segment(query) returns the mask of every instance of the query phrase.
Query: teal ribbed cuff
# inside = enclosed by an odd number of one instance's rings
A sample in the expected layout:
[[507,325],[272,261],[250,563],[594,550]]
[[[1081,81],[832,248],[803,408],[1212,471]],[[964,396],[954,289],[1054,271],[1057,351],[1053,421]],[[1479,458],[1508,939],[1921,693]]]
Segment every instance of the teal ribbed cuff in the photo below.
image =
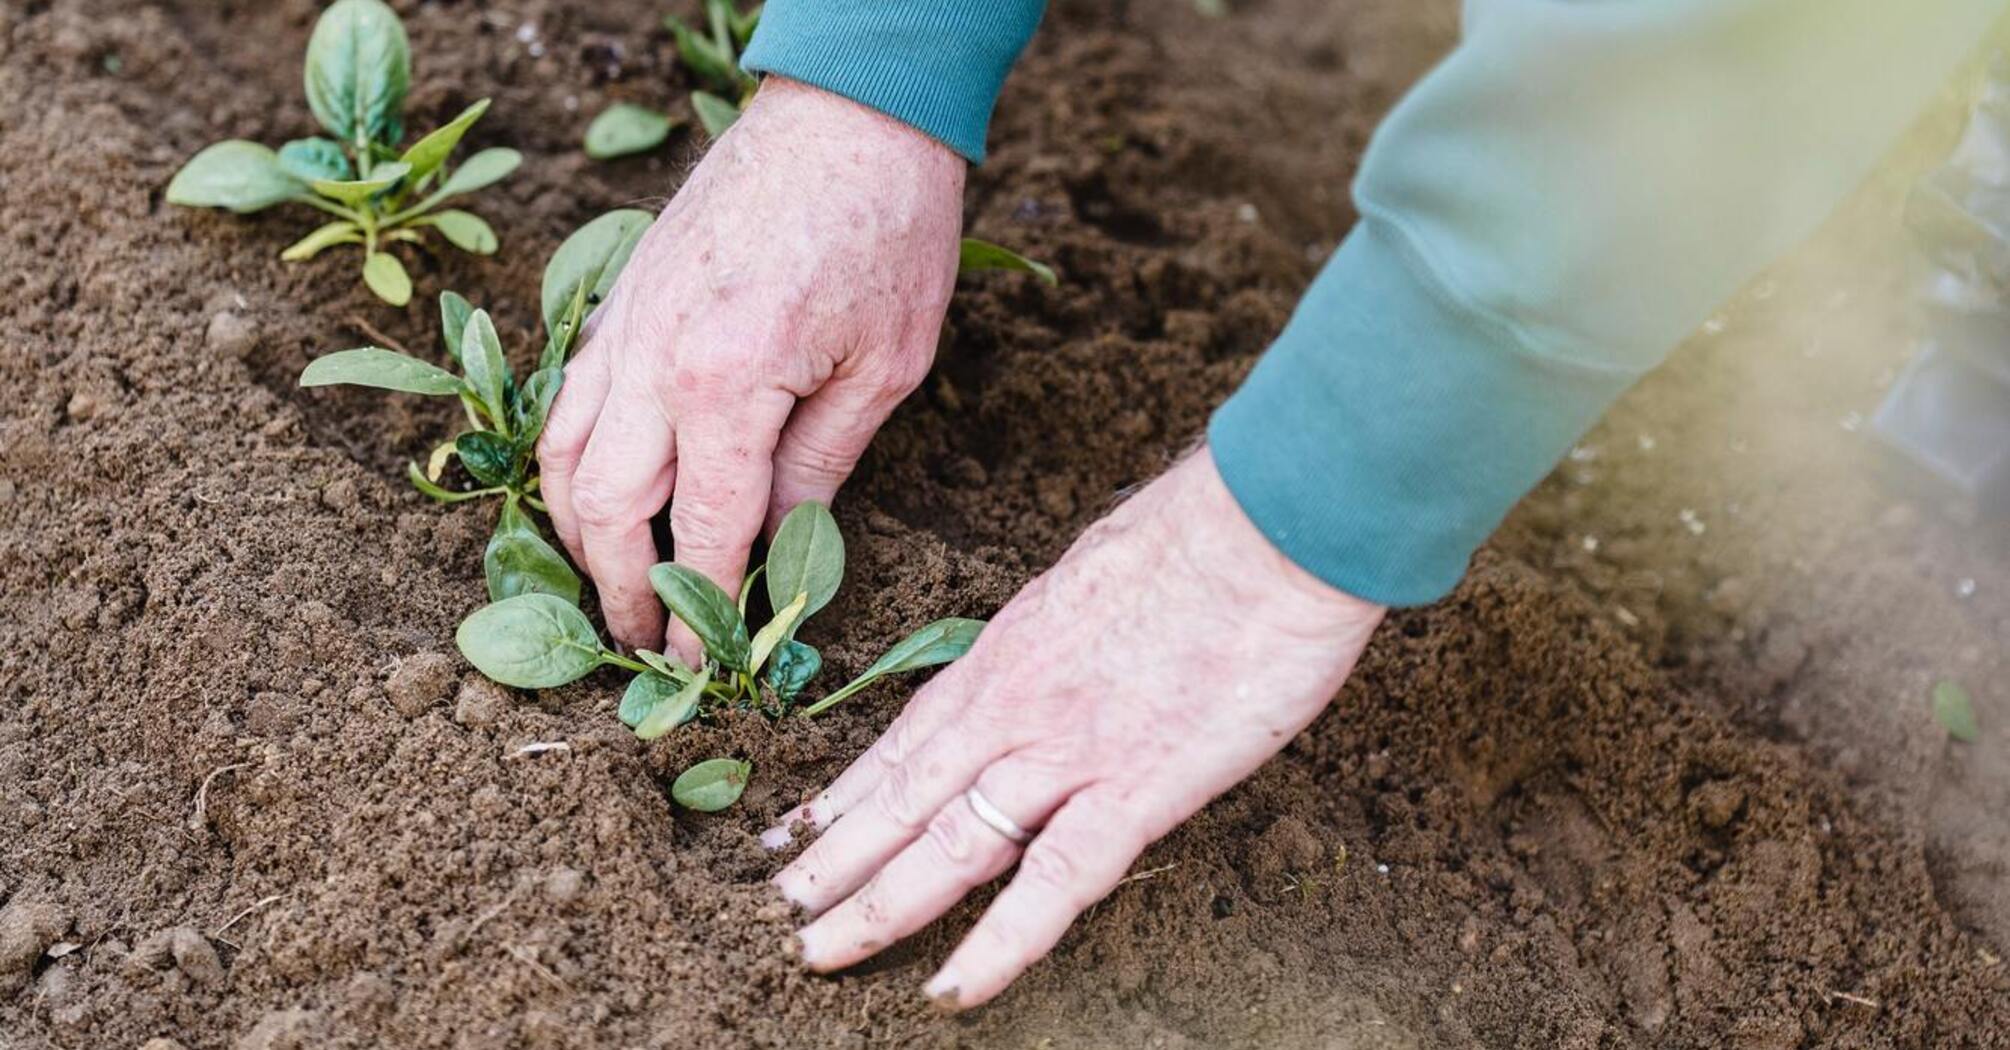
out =
[[990,116],[1006,75],[1040,21],[1044,0],[769,0],[742,64],[749,72],[777,74],[828,90],[885,113],[941,141],[973,163],[982,162]]
[[1363,220],[1324,268],[1284,331],[1236,394],[1215,413],[1208,430],[1212,455],[1229,489],[1260,530],[1297,564],[1349,594],[1389,606],[1435,602],[1457,585],[1472,555],[1516,501],[1538,482],[1638,373],[1557,361],[1518,344],[1513,336],[1461,305],[1410,252],[1402,232],[1373,218]]

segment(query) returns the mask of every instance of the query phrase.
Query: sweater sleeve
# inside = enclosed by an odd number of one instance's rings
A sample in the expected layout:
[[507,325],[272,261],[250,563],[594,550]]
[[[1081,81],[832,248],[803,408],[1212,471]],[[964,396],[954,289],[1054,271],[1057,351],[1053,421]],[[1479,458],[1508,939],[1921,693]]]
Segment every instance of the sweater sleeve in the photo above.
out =
[[975,164],[984,159],[986,130],[1004,79],[1039,23],[1045,0],[768,0],[742,65],[752,73],[773,73],[817,86],[893,116],[945,144]]
[[2006,0],[1683,0],[1468,0],[1463,43],[1398,106],[1377,132],[1354,188],[1361,221],[1322,271],[1279,339],[1209,425],[1211,448],[1229,488],[1258,527],[1294,561],[1348,593],[1390,605],[1431,602],[1454,587],[1475,549],[1612,400],[1766,264],[1811,234],[1954,73],[2001,12]]

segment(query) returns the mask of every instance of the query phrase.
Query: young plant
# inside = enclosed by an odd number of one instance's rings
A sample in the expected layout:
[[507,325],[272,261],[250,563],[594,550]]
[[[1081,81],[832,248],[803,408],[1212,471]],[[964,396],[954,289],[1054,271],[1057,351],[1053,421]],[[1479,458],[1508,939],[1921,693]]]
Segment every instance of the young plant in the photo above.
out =
[[486,255],[497,251],[498,238],[487,222],[471,212],[439,205],[500,181],[520,165],[521,155],[513,149],[485,148],[449,170],[448,160],[469,128],[486,112],[491,100],[483,99],[401,151],[397,147],[404,134],[403,107],[410,80],[410,57],[406,33],[395,12],[381,0],[338,0],[322,14],[310,38],[305,63],[305,88],[312,113],[333,138],[315,137],[289,141],[277,151],[246,139],[220,142],[201,150],[174,176],[165,193],[169,203],[252,213],[283,203],[301,203],[334,217],[280,253],[289,262],[304,261],[331,247],[352,244],[363,247],[362,278],[383,301],[403,307],[412,295],[412,283],[403,263],[387,249],[395,242],[422,243],[428,227],[465,252]]
[[[674,36],[680,60],[704,86],[690,94],[692,109],[709,137],[717,138],[736,120],[757,86],[755,78],[741,70],[739,60],[759,21],[760,6],[741,13],[731,0],[705,0],[707,27],[702,31],[688,26],[675,16],[666,16],[664,22]],[[616,103],[596,116],[586,132],[584,147],[590,157],[604,160],[645,152],[659,146],[684,119],[632,103]]]
[[[687,667],[673,655],[644,650],[628,657],[602,645],[590,621],[577,607],[549,594],[529,594],[500,600],[477,611],[461,624],[455,640],[464,656],[487,677],[510,686],[542,689],[570,683],[605,665],[635,672],[620,703],[619,718],[647,741],[713,710],[730,707],[787,713],[821,668],[821,653],[794,637],[800,626],[834,598],[845,570],[843,542],[834,519],[823,505],[807,501],[789,512],[777,532],[765,563],[749,575],[737,601],[698,572],[667,562],[651,569],[651,583],[666,606],[698,636],[706,656],[698,668]],[[966,653],[984,626],[981,620],[949,618],[930,623],[897,644],[856,679],[800,711],[805,716],[820,713],[884,676],[945,664]],[[774,616],[756,632],[749,633],[746,606],[757,584],[763,584]]]
[[1002,246],[975,238],[964,237],[960,242],[958,274],[995,270],[1011,270],[1031,273],[1050,286],[1058,286],[1058,277],[1051,267],[1028,258]]
[[[443,504],[500,496],[503,505],[484,557],[485,578],[493,601],[532,593],[578,602],[581,586],[579,576],[545,538],[524,507],[540,511],[534,449],[563,378],[563,368],[586,316],[606,295],[653,216],[639,210],[620,210],[601,216],[574,233],[555,252],[545,271],[540,298],[548,337],[534,371],[519,382],[509,368],[498,333],[489,315],[452,291],[441,295],[443,340],[448,358],[460,373],[388,349],[368,347],[331,353],[312,361],[300,376],[300,386],[353,385],[459,399],[469,428],[434,449],[425,468],[408,462],[407,477],[420,492]],[[441,480],[446,467],[456,458],[478,487],[466,490],[449,489]]]

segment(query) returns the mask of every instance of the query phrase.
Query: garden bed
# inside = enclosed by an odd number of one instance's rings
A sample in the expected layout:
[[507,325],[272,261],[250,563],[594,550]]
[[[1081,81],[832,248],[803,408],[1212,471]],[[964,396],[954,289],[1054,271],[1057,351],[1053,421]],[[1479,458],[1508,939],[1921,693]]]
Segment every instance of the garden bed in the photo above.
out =
[[[909,688],[882,684],[814,723],[731,717],[643,746],[615,718],[615,675],[529,697],[493,689],[453,656],[452,627],[478,604],[488,511],[427,505],[398,472],[452,430],[450,405],[294,385],[310,357],[388,332],[423,354],[439,344],[426,297],[453,287],[493,310],[509,347],[533,345],[541,264],[563,235],[606,209],[673,193],[697,144],[603,166],[577,149],[587,119],[610,100],[666,105],[681,96],[657,2],[399,3],[415,44],[414,124],[429,127],[489,94],[497,101],[472,140],[524,150],[525,168],[484,195],[503,252],[416,256],[421,305],[392,311],[355,281],[350,256],[280,265],[299,222],[170,209],[161,188],[188,154],[225,134],[279,142],[310,125],[297,73],[315,2],[0,4],[0,381],[0,1036],[0,1046],[209,1048],[786,1046],[1939,1047],[2010,1045],[2010,666],[2010,556],[1869,480],[1848,423],[1904,348],[1892,268],[1839,275],[1841,258],[1894,256],[1889,193],[1875,186],[1813,260],[1791,265],[1628,401],[1521,511],[1452,600],[1392,617],[1335,707],[1257,775],[1141,857],[1136,872],[998,1003],[957,1019],[936,1014],[917,990],[983,901],[849,975],[815,979],[794,965],[757,832],[874,738]],[[805,634],[843,674],[925,619],[990,613],[1111,503],[1189,446],[1351,221],[1344,187],[1375,120],[1452,37],[1454,5],[1269,0],[1214,22],[1177,3],[1058,3],[1002,104],[991,162],[972,176],[969,230],[1055,264],[1059,290],[1010,274],[965,278],[934,375],[894,418],[835,507],[852,555],[846,588]],[[667,783],[692,761],[731,752],[754,762],[742,803],[716,816],[673,810]],[[1926,713],[1925,688],[1948,673],[1970,681],[1985,720],[1980,743],[1951,746]]]

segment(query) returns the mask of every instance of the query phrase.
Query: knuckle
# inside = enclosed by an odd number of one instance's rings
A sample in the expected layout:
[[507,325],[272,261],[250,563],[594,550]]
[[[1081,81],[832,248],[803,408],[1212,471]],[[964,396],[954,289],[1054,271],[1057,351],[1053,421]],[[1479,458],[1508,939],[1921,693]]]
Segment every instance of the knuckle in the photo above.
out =
[[680,556],[692,552],[704,554],[723,550],[730,546],[734,528],[724,499],[700,497],[673,500],[670,516],[672,534]]
[[915,829],[921,827],[930,815],[923,807],[913,765],[905,764],[893,767],[876,794],[877,804],[886,818],[900,829]]
[[594,470],[590,466],[576,475],[573,508],[582,526],[597,529],[607,529],[629,525],[637,515],[631,499],[621,490],[621,486],[603,472]]
[[1036,839],[1029,845],[1020,862],[1020,872],[1035,888],[1058,897],[1077,911],[1088,903],[1081,900],[1084,868],[1072,847],[1043,838]]
[[927,825],[922,840],[935,855],[935,859],[953,870],[964,870],[972,867],[979,858],[979,842],[969,821],[965,819],[956,807],[948,807],[939,812]]
[[801,433],[793,434],[785,449],[778,453],[779,465],[801,474],[821,479],[833,479],[840,480],[849,474],[855,461],[855,455],[844,436],[833,432],[818,430],[807,430]]

